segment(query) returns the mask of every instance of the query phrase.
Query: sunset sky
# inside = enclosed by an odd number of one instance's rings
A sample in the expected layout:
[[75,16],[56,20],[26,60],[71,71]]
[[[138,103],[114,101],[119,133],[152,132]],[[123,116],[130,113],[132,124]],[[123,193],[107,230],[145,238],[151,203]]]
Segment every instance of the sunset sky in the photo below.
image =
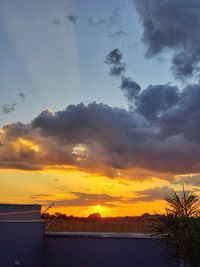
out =
[[194,190],[198,195],[200,188],[200,84],[199,80],[200,54],[200,4],[199,0],[80,0],[0,0],[0,52],[1,56],[0,65],[0,203],[40,203],[44,208],[53,201],[55,205],[50,212],[61,211],[69,215],[87,216],[94,212],[99,212],[104,216],[139,215],[146,212],[162,211],[164,207],[163,196],[174,190],[179,191],[183,181],[188,190]]

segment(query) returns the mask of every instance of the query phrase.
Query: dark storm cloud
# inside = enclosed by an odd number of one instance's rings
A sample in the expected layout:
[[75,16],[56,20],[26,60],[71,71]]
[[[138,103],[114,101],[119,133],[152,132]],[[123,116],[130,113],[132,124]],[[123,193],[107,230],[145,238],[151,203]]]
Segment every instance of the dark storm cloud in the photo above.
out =
[[[136,94],[137,98],[135,101],[135,105],[137,112],[141,114],[147,118],[149,120],[157,119],[157,118],[162,116],[167,110],[169,110],[179,102],[180,94],[178,89],[179,88],[168,85],[150,85],[138,95],[139,94]],[[129,89],[127,95],[128,99],[132,102],[134,98],[135,97],[134,92],[138,93],[140,87],[136,83],[136,89],[139,89],[137,90],[132,90],[128,88]],[[130,93],[133,91],[133,94]]]
[[20,122],[16,123],[10,124],[8,124],[3,127],[3,131],[5,132],[6,136],[6,140],[8,141],[16,139],[22,137],[22,138],[25,137],[31,136],[32,138],[32,128],[31,124],[24,124]]
[[[82,104],[68,106],[65,110],[53,113],[45,110],[29,124],[16,123],[4,126],[3,131],[0,135],[0,167],[30,169],[41,169],[46,166],[58,168],[66,168],[62,166],[74,166],[78,169],[111,177],[126,177],[132,179],[145,179],[145,175],[138,175],[141,169],[149,171],[146,177],[152,176],[167,179],[176,174],[198,173],[200,168],[200,102],[200,85],[187,86],[181,90],[175,87],[168,85],[155,86],[151,85],[145,90],[139,91],[135,100],[135,105],[131,111],[123,109],[110,107],[106,105],[93,103],[86,106]],[[27,140],[34,144],[26,145],[20,138]]]
[[140,191],[138,191],[132,192],[137,196],[134,198],[127,201],[134,203],[135,202],[145,201],[143,202],[149,202],[157,200],[161,200],[172,192],[172,189],[168,187],[155,187],[157,188],[148,189]]
[[188,140],[195,143],[200,143],[200,107],[199,103],[200,99],[200,85],[198,84],[187,85],[180,93],[179,91],[179,99],[177,104],[170,109],[163,113],[159,120],[160,125],[161,129],[161,133],[166,136],[181,134]]
[[200,55],[200,0],[159,0],[161,1],[153,0],[133,0],[133,1],[140,16],[140,19],[143,25],[144,32],[143,33],[143,40],[147,46],[147,56],[151,57],[169,50],[174,53],[172,61],[172,69],[176,77],[183,79],[194,76],[199,71]]
[[121,201],[121,199],[120,197],[116,197],[105,194],[92,194],[76,192],[72,192],[72,194],[76,197],[73,199],[68,199],[54,202],[57,204],[55,205],[64,206],[94,206],[99,204],[103,206],[111,207],[115,207],[116,206],[112,203],[114,202]]
[[111,66],[110,71],[110,75],[113,76],[121,76],[123,72],[124,72],[126,68],[126,64],[122,62],[121,61],[122,57],[122,53],[119,49],[115,48],[117,49],[112,50],[107,56],[104,62],[108,65],[110,65]]
[[[154,137],[151,141],[146,143],[146,157],[142,152],[142,156],[139,161],[142,162],[147,156],[152,159],[143,163],[143,168],[146,164],[146,168],[163,171],[171,170],[172,172],[176,171],[181,173],[181,163],[182,165],[182,170],[185,174],[187,167],[189,172],[197,172],[200,165],[197,161],[199,154],[198,152],[200,139],[199,140],[200,132],[200,107],[198,103],[200,102],[200,84],[192,84],[180,89],[178,87],[167,84],[161,85],[151,85],[144,89],[142,91],[140,85],[131,79],[121,75],[121,85],[120,87],[128,102],[130,110],[135,114],[139,114],[147,120],[151,124],[152,129],[156,129]],[[113,61],[122,62],[122,53],[119,49],[117,59],[116,61],[115,56]],[[174,156],[183,163],[173,162]],[[116,49],[110,52],[111,56]],[[151,146],[155,146],[152,150]],[[149,144],[151,148],[149,150]]]
[[85,160],[76,163],[80,166],[88,167],[90,170],[99,168],[107,173],[113,169],[123,169],[129,166],[132,162],[131,155],[135,148],[137,149],[138,144],[147,138],[152,134],[152,130],[146,121],[136,115],[130,113],[125,110],[116,108],[111,108],[105,105],[94,103],[86,106],[82,104],[75,106],[69,106],[66,110],[52,114],[44,112],[33,121],[32,125],[35,129],[39,129],[42,135],[48,137],[53,137],[54,140],[62,146],[69,143],[72,147],[78,144],[84,144],[86,147],[85,157],[78,157]]
[[[125,95],[128,101],[132,111],[136,114],[139,114],[146,118],[147,122],[148,121],[152,123],[150,124],[158,129],[158,134],[157,138],[163,137],[168,138],[178,135],[183,137],[192,144],[194,142],[200,144],[200,104],[199,106],[200,98],[200,84],[194,84],[188,85],[180,90],[178,87],[167,84],[161,85],[151,85],[144,89],[139,92],[139,85],[133,82],[133,89],[126,87]],[[136,89],[137,94],[135,94],[135,87]]]
[[[65,165],[76,166],[83,170],[104,174],[111,176],[117,176],[118,170],[125,169],[134,164],[134,158],[133,153],[141,142],[152,135],[153,130],[144,119],[137,115],[131,114],[127,111],[123,109],[114,108],[101,104],[93,103],[85,107],[83,104],[69,106],[64,110],[53,114],[47,111],[43,112],[29,124],[11,124],[3,127],[3,133],[0,137],[0,142],[4,145],[0,149],[0,165],[3,169],[6,162],[7,167],[10,162],[10,168],[16,168],[16,162],[20,162],[26,167],[30,162],[30,168],[38,165],[38,169],[45,165],[52,166],[60,166]],[[38,145],[41,149],[41,153],[35,150],[33,146],[26,146],[26,144],[20,142],[19,137]]]
[[137,98],[138,95],[141,89],[140,85],[134,81],[130,77],[126,77],[122,76],[121,81],[121,85],[120,87],[123,93],[128,100],[131,105],[134,103]]
[[86,106],[83,104],[69,106],[64,110],[53,114],[47,111],[42,112],[38,117],[33,120],[32,127],[39,129],[44,136],[52,136],[60,142],[65,142],[80,143],[89,142],[93,140],[101,143],[105,142],[108,147],[110,142],[113,143],[113,133],[116,132],[116,143],[126,145],[123,141],[124,135],[128,134],[129,130],[133,138],[140,140],[144,140],[149,134],[149,126],[145,119],[141,118],[136,114],[132,114],[123,109],[117,108],[112,108],[106,105],[100,104],[96,104],[95,102]]

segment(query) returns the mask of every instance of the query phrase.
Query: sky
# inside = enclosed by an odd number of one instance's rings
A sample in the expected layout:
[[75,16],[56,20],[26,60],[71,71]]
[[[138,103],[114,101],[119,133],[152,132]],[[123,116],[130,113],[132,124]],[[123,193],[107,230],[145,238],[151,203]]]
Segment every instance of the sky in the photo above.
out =
[[180,191],[182,181],[188,190],[194,190],[198,194],[200,187],[199,169],[200,165],[200,141],[199,137],[200,99],[199,69],[200,55],[200,4],[198,0],[117,0],[103,1],[91,0],[0,0],[0,52],[1,56],[0,67],[0,203],[40,203],[45,208],[50,202],[55,204],[50,212],[59,211],[80,216],[87,216],[94,212],[99,212],[104,216],[138,215],[148,212],[163,211],[164,205],[163,197],[173,190]]

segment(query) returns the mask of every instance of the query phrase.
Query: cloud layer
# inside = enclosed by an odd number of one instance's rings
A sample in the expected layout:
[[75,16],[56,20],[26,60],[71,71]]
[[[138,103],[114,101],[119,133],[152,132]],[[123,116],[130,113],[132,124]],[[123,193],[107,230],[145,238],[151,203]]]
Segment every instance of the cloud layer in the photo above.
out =
[[141,202],[139,201],[149,202],[159,200],[161,200],[172,192],[172,191],[173,190],[168,187],[155,187],[157,188],[146,189],[146,190],[134,192],[136,195],[136,197],[132,199],[129,199],[128,201],[133,203],[134,202]]
[[[199,123],[200,111],[199,103],[200,99],[200,89],[198,85],[195,85],[184,88],[182,93],[176,88],[165,85],[158,88],[153,86],[149,87],[139,94],[135,110],[129,111],[122,109],[110,107],[102,104],[92,103],[87,106],[83,104],[68,106],[65,110],[53,113],[49,111],[44,111],[29,124],[16,123],[4,126],[0,135],[0,168],[10,168],[39,170],[47,167],[58,168],[65,168],[65,166],[71,166],[79,169],[112,177],[124,176],[133,179],[143,179],[147,177],[138,177],[136,170],[141,169],[147,170],[150,176],[158,172],[158,176],[166,178],[166,174],[173,175],[187,173],[199,173],[200,145]],[[159,105],[150,100],[162,95],[162,101],[159,100]],[[154,90],[158,90],[162,93],[154,94]],[[148,108],[148,103],[152,104]]]
[[75,198],[57,201],[55,203],[60,206],[94,206],[99,204],[99,202],[102,206],[111,207],[115,207],[115,204],[112,202],[117,202],[123,200],[119,197],[116,197],[105,194],[93,194],[78,192],[72,192]]

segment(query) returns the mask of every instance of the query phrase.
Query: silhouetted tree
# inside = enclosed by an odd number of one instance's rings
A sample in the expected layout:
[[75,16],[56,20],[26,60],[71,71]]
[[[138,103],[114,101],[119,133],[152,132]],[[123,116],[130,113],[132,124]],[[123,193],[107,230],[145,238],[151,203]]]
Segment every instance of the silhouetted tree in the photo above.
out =
[[181,194],[173,193],[165,197],[165,199],[168,205],[165,214],[157,214],[153,222],[152,229],[153,230],[152,237],[160,242],[171,251],[173,257],[181,260],[185,263],[192,267],[200,267],[200,221],[199,217],[200,213],[200,207],[199,200],[198,196],[191,192],[186,192],[183,186],[183,191]]
[[88,218],[91,219],[97,220],[101,218],[101,214],[99,213],[93,213],[89,215]]

